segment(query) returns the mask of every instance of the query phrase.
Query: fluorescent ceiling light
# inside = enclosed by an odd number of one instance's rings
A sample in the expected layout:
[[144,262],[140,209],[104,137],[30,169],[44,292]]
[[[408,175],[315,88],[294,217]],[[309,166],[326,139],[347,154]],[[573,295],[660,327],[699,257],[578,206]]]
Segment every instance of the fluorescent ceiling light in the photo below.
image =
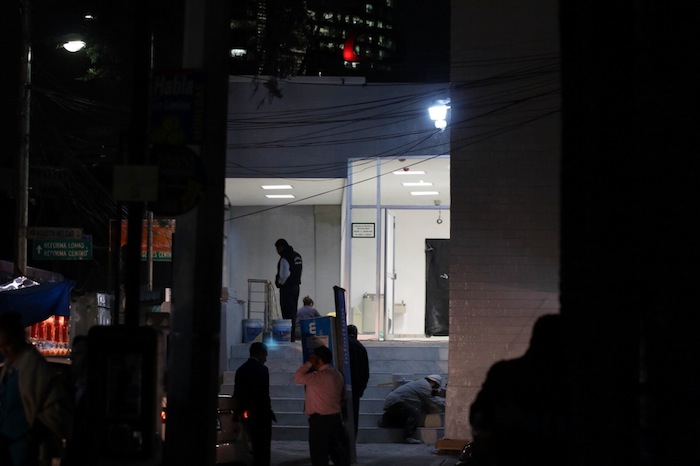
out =
[[424,186],[431,186],[434,184],[430,182],[425,182],[422,180],[418,181],[420,182],[406,182],[402,183],[402,185],[407,187],[412,186],[410,187],[417,186],[417,187]]
[[414,196],[424,196],[435,195],[439,195],[439,192],[437,191],[411,191],[410,194]]
[[395,175],[426,175],[425,171],[415,170],[401,170],[392,172]]
[[273,199],[291,199],[295,198],[295,196],[291,194],[280,194],[276,195],[265,195],[266,198]]
[[291,185],[261,185],[261,188],[265,190],[276,190],[293,189]]

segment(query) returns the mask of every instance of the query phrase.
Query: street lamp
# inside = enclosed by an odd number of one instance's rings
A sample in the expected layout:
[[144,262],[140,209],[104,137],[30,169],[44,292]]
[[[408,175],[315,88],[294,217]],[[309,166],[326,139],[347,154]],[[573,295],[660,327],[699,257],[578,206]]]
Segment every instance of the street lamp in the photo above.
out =
[[86,47],[86,43],[82,40],[70,40],[62,44],[62,47],[69,52],[74,53],[79,51]]
[[60,47],[71,53],[78,52],[86,47],[86,43],[83,36],[78,33],[68,33],[53,38]]
[[433,106],[428,109],[431,120],[433,120],[436,128],[441,130],[441,131],[445,129],[447,125],[447,120],[448,112],[450,109],[450,99],[445,99],[437,100]]

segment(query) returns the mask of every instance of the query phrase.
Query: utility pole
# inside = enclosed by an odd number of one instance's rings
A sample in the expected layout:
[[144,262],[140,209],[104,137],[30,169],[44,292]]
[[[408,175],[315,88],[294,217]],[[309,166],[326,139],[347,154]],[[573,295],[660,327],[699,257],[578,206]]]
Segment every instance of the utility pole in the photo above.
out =
[[29,0],[24,0],[21,4],[22,45],[19,98],[19,123],[20,143],[18,161],[18,185],[16,238],[15,255],[15,273],[19,276],[26,275],[27,259],[28,198],[29,194],[29,143],[31,92],[31,6]]

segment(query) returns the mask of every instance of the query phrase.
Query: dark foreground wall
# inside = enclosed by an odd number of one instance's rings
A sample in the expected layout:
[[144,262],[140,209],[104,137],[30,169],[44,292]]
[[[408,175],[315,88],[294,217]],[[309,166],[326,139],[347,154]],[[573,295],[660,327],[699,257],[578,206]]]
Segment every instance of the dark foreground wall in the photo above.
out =
[[575,455],[585,464],[697,464],[700,459],[699,430],[700,341],[696,336],[699,298],[697,290],[700,226],[697,204],[699,191],[697,153],[697,84],[700,80],[699,40],[696,32],[699,16],[691,2],[561,2],[563,75],[562,278],[561,289],[562,311],[569,321],[573,356],[573,385],[575,396]]

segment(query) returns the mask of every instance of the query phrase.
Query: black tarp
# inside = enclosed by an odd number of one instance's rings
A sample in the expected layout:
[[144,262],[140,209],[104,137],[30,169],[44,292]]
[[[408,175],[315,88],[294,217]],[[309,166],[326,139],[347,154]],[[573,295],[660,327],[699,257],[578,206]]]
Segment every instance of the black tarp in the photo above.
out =
[[41,284],[12,290],[0,291],[0,313],[15,311],[20,313],[25,327],[40,322],[52,316],[59,316],[70,317],[70,292],[75,282],[68,280],[58,282]]
[[426,263],[426,299],[425,336],[449,336],[449,239],[425,239]]

